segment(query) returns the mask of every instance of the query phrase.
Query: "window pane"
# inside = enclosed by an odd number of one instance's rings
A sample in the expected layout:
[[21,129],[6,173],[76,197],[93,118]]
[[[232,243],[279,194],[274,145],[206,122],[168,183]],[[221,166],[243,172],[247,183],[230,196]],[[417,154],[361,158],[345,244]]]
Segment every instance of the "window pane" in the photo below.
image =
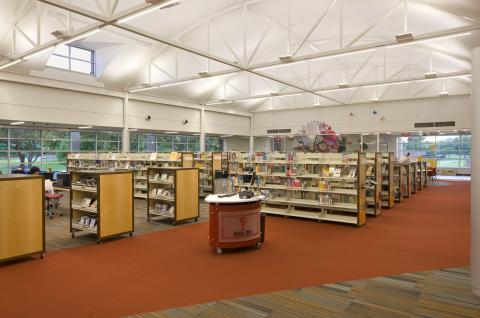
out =
[[94,141],[96,140],[96,132],[81,132],[80,135],[80,140],[83,141],[89,140]]
[[175,136],[174,139],[174,143],[187,143],[187,136]]
[[68,70],[69,68],[69,62],[68,58],[52,55],[49,60],[48,59],[47,66],[49,66],[64,69]]
[[98,132],[97,135],[97,140],[112,141],[118,141],[120,136],[120,133],[118,132]]
[[177,151],[187,151],[187,144],[175,143],[174,145],[174,149],[172,150]]
[[54,54],[62,55],[66,57],[68,57],[69,53],[68,52],[68,47],[69,46],[61,44],[63,45],[58,45],[55,49],[53,53]]
[[158,135],[157,138],[157,142],[167,143],[171,143],[172,141],[172,136],[168,136]]
[[8,128],[0,128],[0,138],[8,138]]
[[95,151],[95,141],[81,141],[80,144],[80,151],[85,152],[90,152]]
[[88,62],[85,62],[71,59],[71,71],[81,72],[84,73],[89,74],[93,74],[92,69],[92,64]]
[[8,149],[8,139],[0,139],[0,151],[7,151]]
[[67,152],[61,153],[62,152],[59,152],[55,153],[44,153],[44,155],[42,159],[42,170],[47,171],[50,169],[53,171],[65,171],[67,170],[66,165]]
[[0,171],[2,174],[6,174],[9,173],[8,168],[8,153],[4,152],[0,152]]
[[39,139],[11,139],[10,144],[10,148],[12,151],[15,150],[40,150],[41,148],[41,140]]
[[100,152],[114,152],[119,151],[119,146],[118,142],[99,141],[97,141],[97,151]]
[[36,166],[40,167],[41,165],[41,153],[39,152],[25,152],[19,151],[21,152],[11,152],[10,164],[11,170],[18,170],[16,169],[27,171],[32,167],[30,166]]
[[70,150],[70,141],[68,140],[44,140],[43,143],[43,149],[44,151],[67,152]]
[[30,129],[11,129],[10,134],[11,134],[11,138],[15,138],[34,139],[39,139],[41,135],[40,130]]
[[168,152],[172,151],[172,145],[169,141],[168,143],[157,143],[157,152]]
[[70,132],[66,131],[56,130],[43,130],[42,133],[42,139],[50,139],[55,140],[59,139],[68,140],[70,137]]
[[92,51],[87,50],[78,48],[71,46],[71,58],[80,59],[85,61],[92,62]]

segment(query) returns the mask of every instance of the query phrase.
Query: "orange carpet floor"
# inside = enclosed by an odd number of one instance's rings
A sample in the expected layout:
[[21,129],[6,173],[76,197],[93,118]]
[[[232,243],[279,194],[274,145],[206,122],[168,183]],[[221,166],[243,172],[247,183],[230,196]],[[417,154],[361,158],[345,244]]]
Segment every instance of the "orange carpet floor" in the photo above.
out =
[[0,317],[114,317],[266,292],[355,279],[440,268],[468,266],[469,262],[469,234],[470,184],[466,182],[451,182],[449,186],[429,187],[384,213],[379,218],[369,218],[366,226],[359,228],[349,226],[275,217],[268,217],[266,243],[262,249],[227,253],[219,257],[208,245],[208,224],[200,224],[89,246],[48,253],[43,260],[36,259],[0,267]]

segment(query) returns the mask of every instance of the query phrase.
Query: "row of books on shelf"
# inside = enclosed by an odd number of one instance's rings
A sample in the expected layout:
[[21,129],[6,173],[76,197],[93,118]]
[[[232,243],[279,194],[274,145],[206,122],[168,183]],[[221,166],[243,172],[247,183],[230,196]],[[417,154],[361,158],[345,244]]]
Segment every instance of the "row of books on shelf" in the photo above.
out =
[[155,173],[152,178],[149,179],[150,182],[160,182],[169,183],[173,183],[174,179],[174,178],[173,174],[163,173]]
[[95,160],[104,161],[108,160],[145,161],[180,161],[182,156],[181,152],[171,152],[159,153],[155,152],[143,153],[111,153],[69,153],[66,159],[73,160]]
[[81,227],[87,228],[91,230],[96,231],[97,229],[97,218],[94,216],[81,216],[81,217],[75,220],[74,223],[75,223]]
[[157,188],[155,188],[150,191],[150,195],[153,197],[164,197],[169,198],[173,197],[174,192],[173,189]]
[[97,207],[97,203],[98,201],[96,197],[84,197],[77,205],[83,208],[89,208],[96,209]]
[[323,205],[348,204],[356,204],[357,202],[356,197],[342,194],[330,193],[302,193],[292,192],[287,195],[283,192],[279,192],[274,190],[264,191],[266,195],[267,204],[269,200],[274,200],[289,201],[302,200],[303,203],[308,204],[309,200],[314,206],[317,203]]
[[151,210],[150,213],[155,214],[166,217],[174,217],[175,206],[173,205],[162,203],[155,203],[153,212]]

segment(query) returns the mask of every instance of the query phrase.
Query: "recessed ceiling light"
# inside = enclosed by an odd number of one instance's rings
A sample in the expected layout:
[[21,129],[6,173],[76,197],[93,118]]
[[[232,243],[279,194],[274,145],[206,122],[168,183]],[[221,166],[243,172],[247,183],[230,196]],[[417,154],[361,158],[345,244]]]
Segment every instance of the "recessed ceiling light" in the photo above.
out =
[[11,122],[10,125],[21,125],[26,123],[23,121],[19,121],[17,122]]
[[339,83],[338,86],[340,88],[347,88],[348,87],[348,83],[346,82],[341,82],[343,83]]
[[439,94],[439,96],[444,97],[449,95],[449,92],[447,91],[441,91]]
[[90,125],[89,125],[85,126],[79,126],[78,129],[90,129],[94,127]]
[[178,134],[178,132],[174,131],[166,131],[163,133],[168,134]]
[[138,128],[130,128],[129,131],[138,131]]

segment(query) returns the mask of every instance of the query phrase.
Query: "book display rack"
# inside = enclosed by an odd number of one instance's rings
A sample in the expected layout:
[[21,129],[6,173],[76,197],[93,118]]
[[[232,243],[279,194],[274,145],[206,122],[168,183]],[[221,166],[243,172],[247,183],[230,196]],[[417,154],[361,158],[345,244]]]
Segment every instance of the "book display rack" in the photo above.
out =
[[70,172],[72,177],[70,203],[70,231],[73,238],[77,232],[88,232],[96,235],[98,243],[107,238],[124,234],[132,235],[134,228],[133,177],[133,171],[79,170]]
[[256,173],[258,178],[254,186],[267,196],[262,205],[262,212],[269,214],[298,217],[351,224],[358,226],[365,224],[366,218],[366,194],[365,189],[366,175],[366,157],[365,153],[345,154],[299,153],[292,154],[274,152],[272,153],[256,153],[251,163],[244,163],[245,156],[236,156],[236,162],[229,161],[230,173],[235,186],[240,187],[245,185],[243,176],[253,174],[249,171],[245,171],[245,167],[252,167]]
[[366,189],[367,211],[366,211],[368,215],[377,216],[381,215],[382,201],[382,175],[384,166],[382,166],[382,154],[378,152],[376,153],[367,153],[366,156],[367,160],[366,161]]
[[155,167],[149,167],[147,175],[148,185],[147,210],[147,221],[160,220],[170,220],[174,226],[180,221],[193,220],[197,221],[199,216],[199,169],[195,168],[156,167]]
[[394,173],[395,195],[395,202],[399,202],[403,201],[404,197],[404,193],[406,192],[407,182],[407,173],[406,166],[408,166],[408,163],[403,163],[395,162],[394,167]]
[[382,153],[382,207],[388,208],[392,208],[394,206],[395,198],[394,170],[394,166],[395,162],[394,154],[392,151],[387,153]]
[[22,257],[38,254],[42,257],[45,250],[44,191],[44,178],[41,176],[12,174],[14,175],[0,175],[0,192],[2,195],[0,202],[0,263],[6,261]]

